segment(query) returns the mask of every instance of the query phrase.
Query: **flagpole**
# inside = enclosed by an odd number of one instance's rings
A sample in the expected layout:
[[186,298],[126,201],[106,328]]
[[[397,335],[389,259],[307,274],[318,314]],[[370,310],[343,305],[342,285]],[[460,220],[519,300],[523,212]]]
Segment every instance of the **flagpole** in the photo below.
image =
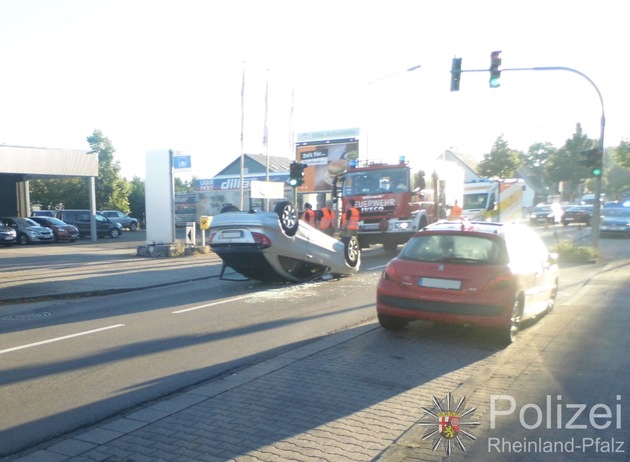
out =
[[[270,179],[269,174],[269,166],[270,168],[268,145],[268,103],[269,81],[269,70],[267,69],[266,87],[265,94],[265,105],[264,122],[263,141],[263,145],[265,150],[266,162],[266,182],[269,182]],[[269,211],[269,198],[265,198],[265,211]]]
[[243,210],[244,206],[244,140],[244,101],[245,79],[245,60],[243,63],[242,84],[241,89],[241,123],[240,146],[241,151],[240,168],[240,210]]
[[[291,98],[290,117],[289,123],[290,127],[289,134],[289,159],[297,160],[296,157],[294,138],[295,138],[294,131],[294,103],[295,85],[293,85],[292,88]],[[297,188],[292,188],[292,195],[291,199],[297,207]]]

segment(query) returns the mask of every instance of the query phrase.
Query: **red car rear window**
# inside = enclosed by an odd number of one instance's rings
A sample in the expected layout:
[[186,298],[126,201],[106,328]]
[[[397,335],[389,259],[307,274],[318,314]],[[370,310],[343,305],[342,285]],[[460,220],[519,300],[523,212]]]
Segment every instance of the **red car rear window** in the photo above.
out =
[[441,233],[431,234],[427,233],[418,235],[412,238],[401,251],[399,258],[406,260],[430,262],[447,262],[467,264],[499,265],[507,263],[507,254],[504,243],[501,239],[492,238],[479,235]]

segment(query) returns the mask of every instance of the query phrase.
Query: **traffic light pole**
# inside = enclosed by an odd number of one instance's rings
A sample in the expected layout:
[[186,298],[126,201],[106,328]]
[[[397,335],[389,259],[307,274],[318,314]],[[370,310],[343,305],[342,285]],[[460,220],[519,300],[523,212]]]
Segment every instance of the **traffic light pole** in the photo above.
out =
[[[500,69],[501,72],[516,71],[568,71],[579,75],[588,81],[595,90],[598,96],[600,102],[601,110],[599,148],[603,157],[604,149],[605,117],[603,98],[600,91],[596,84],[585,74],[573,68],[557,66],[549,67],[514,68]],[[601,211],[601,197],[603,170],[602,167],[602,174],[595,177],[593,212],[591,223],[591,246],[599,248],[600,221]],[[488,72],[488,69],[477,69],[473,70],[461,70],[462,73],[467,72]]]

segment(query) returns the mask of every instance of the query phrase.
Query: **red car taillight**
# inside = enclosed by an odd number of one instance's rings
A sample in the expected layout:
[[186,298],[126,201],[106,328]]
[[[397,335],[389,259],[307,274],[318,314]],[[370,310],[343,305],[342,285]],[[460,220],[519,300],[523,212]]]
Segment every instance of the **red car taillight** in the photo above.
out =
[[514,286],[515,280],[514,275],[508,270],[502,270],[491,279],[487,282],[483,289],[485,291],[493,291],[506,290],[511,288]]
[[386,280],[389,280],[395,282],[399,282],[400,279],[395,269],[395,265],[391,264],[388,264],[383,272],[381,277]]
[[269,238],[265,235],[261,233],[253,232],[251,233],[257,247],[261,249],[263,249],[267,248],[271,246],[271,242]]

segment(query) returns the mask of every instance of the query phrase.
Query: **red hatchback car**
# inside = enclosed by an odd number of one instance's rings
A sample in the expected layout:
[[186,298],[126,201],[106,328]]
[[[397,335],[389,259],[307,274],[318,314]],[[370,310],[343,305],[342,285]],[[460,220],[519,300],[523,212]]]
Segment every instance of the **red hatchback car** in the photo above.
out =
[[401,250],[398,256],[389,262],[379,281],[377,289],[377,313],[380,324],[386,329],[395,330],[401,329],[411,320],[424,320],[455,324],[466,324],[497,328],[508,343],[514,341],[522,321],[549,311],[553,308],[558,286],[558,269],[555,256],[549,253],[546,246],[533,230],[523,225],[463,221],[459,222],[439,222],[429,226],[415,234]]

